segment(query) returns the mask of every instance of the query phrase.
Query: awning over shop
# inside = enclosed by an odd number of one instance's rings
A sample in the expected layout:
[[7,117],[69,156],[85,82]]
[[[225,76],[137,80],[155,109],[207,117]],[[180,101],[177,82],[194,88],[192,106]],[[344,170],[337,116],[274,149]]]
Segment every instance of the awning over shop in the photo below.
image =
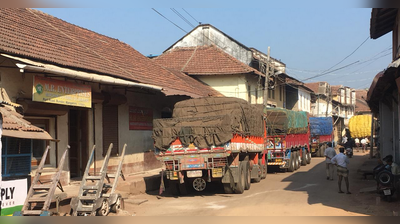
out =
[[[388,92],[388,90],[392,90],[396,88],[396,80],[399,76],[398,72],[398,68],[400,65],[400,59],[397,59],[397,60],[393,62],[388,66],[386,70],[382,71],[377,74],[372,82],[367,95],[367,101],[370,108],[372,112],[377,113],[378,113],[379,109],[379,101],[382,101],[384,97]],[[389,91],[389,94],[391,94],[391,91]]]
[[147,84],[139,83],[109,76],[92,73],[79,71],[70,69],[64,68],[50,64],[43,63],[27,59],[9,55],[5,54],[0,55],[20,62],[22,63],[16,63],[19,69],[30,71],[48,73],[85,81],[94,82],[104,84],[121,86],[142,88],[155,90],[160,92],[163,88],[158,86]]
[[3,129],[2,136],[13,137],[17,138],[32,139],[47,140],[58,141],[51,137],[49,133],[40,128],[33,125],[29,122],[24,119],[22,115],[15,111],[15,110],[12,106],[1,104],[0,107],[0,112],[3,117]]

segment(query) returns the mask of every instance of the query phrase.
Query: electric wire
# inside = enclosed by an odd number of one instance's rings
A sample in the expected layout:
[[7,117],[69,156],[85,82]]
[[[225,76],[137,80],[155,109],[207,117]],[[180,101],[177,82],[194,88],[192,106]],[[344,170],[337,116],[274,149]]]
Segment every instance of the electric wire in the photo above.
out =
[[197,20],[188,12],[183,8],[181,9],[184,11],[194,20],[200,25],[202,23]]
[[180,13],[175,9],[174,8],[170,8],[171,10],[172,11],[177,15],[190,26],[193,28],[196,27],[191,23]]
[[177,27],[181,30],[186,33],[188,33],[188,32],[173,22],[166,17],[155,9],[153,8],[151,9],[168,21]]
[[331,67],[323,72],[323,73],[328,71],[335,67],[341,63],[352,55],[370,38],[369,36],[353,51],[353,52],[348,55],[343,59],[342,60]]

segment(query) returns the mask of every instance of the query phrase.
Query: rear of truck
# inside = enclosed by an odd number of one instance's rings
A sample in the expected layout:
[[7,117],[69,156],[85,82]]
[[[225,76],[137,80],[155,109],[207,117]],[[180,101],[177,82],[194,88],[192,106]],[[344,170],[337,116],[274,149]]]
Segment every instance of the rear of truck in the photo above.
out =
[[208,98],[192,99],[179,102],[175,105],[172,119],[158,119],[154,120],[153,136],[158,153],[157,158],[165,164],[165,171],[171,193],[184,195],[191,188],[197,191],[203,191],[212,182],[219,182],[223,184],[226,193],[240,193],[249,188],[252,178],[256,183],[266,176],[265,147],[266,128],[262,115],[262,108],[248,104],[245,100],[234,98],[210,97]]
[[332,142],[333,138],[332,139],[333,127],[333,121],[332,117],[310,117],[309,120],[310,125],[311,143],[311,151],[312,155],[319,157],[324,156],[325,149],[327,148],[327,144],[328,142]]
[[308,114],[305,112],[293,111],[280,108],[266,108],[264,111],[264,115],[266,119],[268,130],[267,144],[268,156],[268,166],[277,166],[281,169],[284,169],[290,172],[296,170],[302,165],[310,164],[311,156],[309,149],[310,138],[309,137]]

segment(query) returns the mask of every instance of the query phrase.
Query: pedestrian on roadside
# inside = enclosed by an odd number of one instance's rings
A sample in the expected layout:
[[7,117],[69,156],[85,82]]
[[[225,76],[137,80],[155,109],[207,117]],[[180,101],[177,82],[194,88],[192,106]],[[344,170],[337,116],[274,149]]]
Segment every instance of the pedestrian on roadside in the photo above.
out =
[[357,152],[359,152],[360,141],[359,138],[355,138],[355,143],[357,148]]
[[340,153],[335,156],[331,159],[331,162],[336,165],[337,165],[338,185],[339,189],[339,193],[345,193],[341,190],[341,186],[342,180],[344,177],[346,184],[347,194],[351,194],[351,192],[349,190],[349,178],[348,180],[349,171],[347,168],[348,163],[349,165],[349,160],[345,154],[344,156],[344,150],[346,150],[342,147],[339,149]]
[[327,143],[328,147],[328,148],[325,149],[325,151],[324,155],[326,159],[325,161],[326,163],[326,170],[327,180],[333,180],[334,166],[331,161],[331,160],[335,155],[336,157],[336,152],[334,148],[332,147],[332,143],[330,142]]
[[363,138],[361,141],[362,148],[362,152],[365,152],[366,148],[366,142],[367,144],[366,139],[367,138]]

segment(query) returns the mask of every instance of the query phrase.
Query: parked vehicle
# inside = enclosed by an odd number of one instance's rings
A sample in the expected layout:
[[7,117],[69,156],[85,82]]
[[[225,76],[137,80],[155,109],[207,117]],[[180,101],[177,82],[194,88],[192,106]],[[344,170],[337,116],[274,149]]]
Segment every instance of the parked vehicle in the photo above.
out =
[[313,156],[319,157],[324,156],[325,149],[327,148],[327,143],[332,141],[333,126],[332,121],[332,117],[310,117],[309,120],[310,125],[311,145],[311,152]]
[[308,114],[304,112],[293,111],[279,108],[266,108],[264,112],[267,123],[268,131],[267,143],[268,157],[267,156],[269,166],[279,166],[280,169],[284,169],[291,172],[298,169],[301,165],[305,165],[311,163],[311,154],[309,149],[310,137],[308,118]]
[[197,191],[204,191],[208,184],[213,181],[222,183],[226,193],[241,193],[250,188],[252,182],[258,182],[266,177],[267,171],[265,142],[266,136],[266,125],[263,118],[262,105],[252,105],[243,99],[224,97],[207,97],[209,98],[191,99],[176,103],[173,112],[173,118],[167,119],[155,119],[153,123],[153,136],[155,147],[158,152],[157,156],[165,165],[169,187],[173,194],[186,194],[190,186]]
[[393,199],[400,200],[400,188],[400,184],[399,177],[392,174],[390,165],[381,164],[383,165],[377,166],[374,170],[374,175],[377,182],[377,191],[384,200],[390,201]]

